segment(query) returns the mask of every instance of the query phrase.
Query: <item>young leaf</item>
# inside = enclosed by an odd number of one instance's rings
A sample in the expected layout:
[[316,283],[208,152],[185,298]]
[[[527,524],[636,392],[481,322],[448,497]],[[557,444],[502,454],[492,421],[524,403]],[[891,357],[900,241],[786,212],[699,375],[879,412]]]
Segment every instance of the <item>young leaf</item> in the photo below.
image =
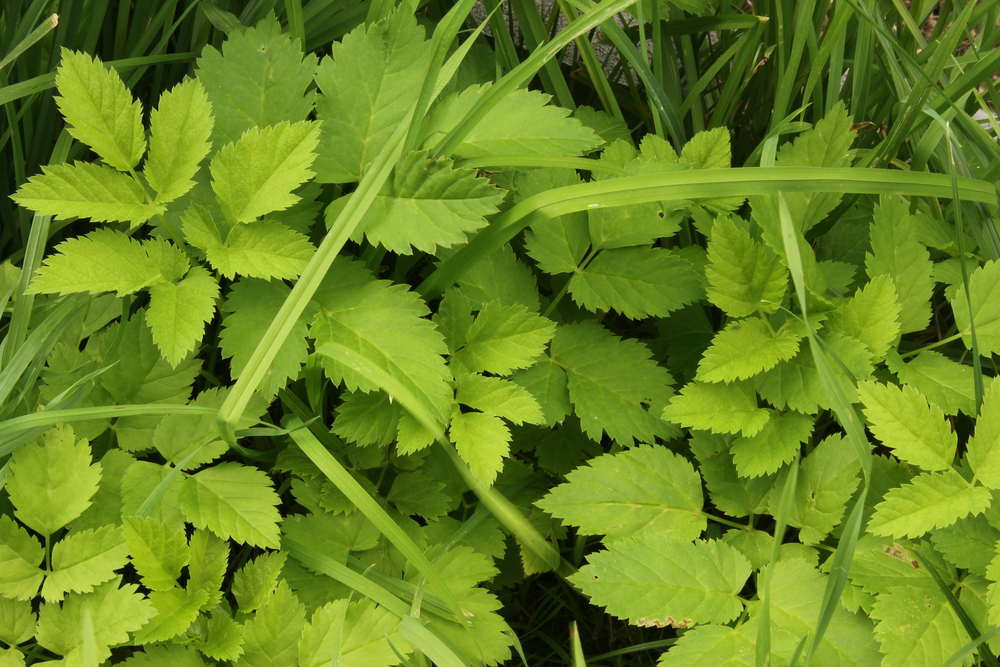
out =
[[303,55],[302,45],[293,43],[274,18],[268,18],[242,32],[230,35],[223,45],[221,54],[211,46],[206,46],[197,62],[197,78],[203,84],[214,113],[213,143],[216,150],[228,143],[236,142],[249,128],[276,125],[284,121],[293,123],[305,120],[312,110],[314,93],[306,93],[316,70],[317,58],[311,54]]
[[800,413],[790,411],[782,413],[774,413],[761,430],[753,436],[745,436],[734,439],[731,446],[732,457],[737,470],[742,477],[756,477],[776,472],[785,464],[791,462],[799,451],[802,443],[809,439],[814,426],[814,418]]
[[769,410],[757,407],[757,400],[752,381],[741,381],[730,384],[709,384],[697,382],[688,383],[663,411],[663,418],[693,429],[709,430],[715,433],[740,433],[748,437],[755,435],[764,428],[771,416]]
[[898,458],[929,471],[949,470],[954,460],[957,444],[957,436],[951,429],[940,408],[931,404],[916,390],[908,386],[899,388],[866,381],[858,384],[859,395],[865,407],[864,412],[869,421],[872,433],[888,447],[892,448]]
[[166,360],[175,368],[197,344],[203,336],[206,323],[214,316],[216,301],[219,295],[218,281],[207,271],[199,266],[190,270],[185,278],[176,284],[165,282],[153,285],[150,290],[150,303],[147,313],[147,322],[157,345]]
[[42,167],[42,174],[31,177],[12,197],[16,203],[41,214],[54,216],[58,219],[85,217],[97,222],[129,222],[134,227],[165,211],[164,204],[149,204],[145,202],[142,186],[129,176],[117,172],[107,166],[91,163],[77,162],[72,165],[64,164],[47,165]]
[[77,517],[90,505],[90,498],[96,493],[101,475],[101,464],[92,464],[91,448],[86,440],[77,441],[71,426],[67,424],[49,429],[38,443],[30,443],[16,450],[9,461],[10,471],[6,481],[6,487],[17,518],[30,528],[45,536],[51,535]]
[[870,279],[880,275],[888,275],[893,281],[901,310],[900,315],[901,333],[924,330],[930,320],[931,310],[930,301],[934,287],[931,262],[928,251],[916,240],[913,228],[909,221],[908,204],[901,196],[883,196],[874,212],[874,221],[871,226],[872,253],[866,253],[866,270]]
[[510,432],[499,417],[479,412],[456,412],[453,416],[449,433],[459,455],[468,463],[470,468],[480,482],[487,486],[492,485],[503,465],[503,461],[509,454]]
[[45,558],[45,552],[40,542],[5,514],[0,519],[0,589],[3,597],[21,600],[30,600],[36,596],[45,573],[39,566]]
[[940,406],[946,415],[956,415],[960,411],[971,416],[976,415],[976,408],[974,384],[974,369],[970,366],[958,363],[935,351],[924,351],[908,362],[904,362],[896,353],[890,350],[886,355],[887,368],[896,374],[900,381],[914,387],[932,403]]
[[[997,287],[1000,283],[1000,261],[993,260],[973,271],[969,278],[969,293],[972,305],[972,318],[975,322],[977,341],[981,355],[990,355],[1000,351],[1000,310],[998,306]],[[969,307],[964,285],[961,285],[951,302],[956,324],[967,348],[972,350]]]
[[900,306],[896,296],[894,284],[889,276],[882,275],[874,278],[862,289],[858,290],[848,302],[834,311],[824,324],[826,330],[842,334],[862,341],[867,345],[871,353],[873,361],[880,361],[900,334]]
[[711,348],[706,350],[699,366],[697,379],[706,382],[729,382],[748,379],[772,368],[779,362],[791,359],[799,351],[801,337],[791,329],[785,328],[775,334],[764,320],[756,317],[732,322],[713,339]]
[[206,530],[195,530],[191,537],[189,545],[190,561],[188,569],[189,577],[185,588],[191,596],[198,590],[205,590],[209,595],[206,605],[202,610],[211,609],[221,600],[222,594],[220,590],[229,565],[229,543],[223,540]]
[[428,45],[424,40],[424,29],[410,12],[399,10],[384,20],[355,28],[340,41],[331,44],[331,55],[323,60],[316,74],[316,82],[323,95],[317,99],[316,117],[323,122],[319,155],[316,162],[317,180],[321,182],[342,183],[358,181],[384,147],[393,131],[404,119],[418,99],[429,52]]
[[199,168],[199,164],[210,150],[209,140],[213,125],[211,106],[201,82],[196,79],[182,82],[161,96],[157,109],[150,114],[150,148],[144,167],[144,174],[150,185],[157,193],[156,199],[158,203],[170,202],[184,194],[194,186],[193,178]]
[[201,529],[206,527],[225,539],[233,538],[240,542],[257,546],[278,547],[278,514],[276,507],[280,502],[268,477],[257,469],[235,463],[225,463],[200,471],[185,480],[178,496],[181,507],[188,521]]
[[637,341],[618,338],[595,322],[587,321],[560,327],[554,336],[551,347],[551,358],[567,375],[569,396],[586,434],[598,442],[605,430],[612,439],[630,445],[634,438],[644,442],[652,442],[656,434],[664,432],[665,424],[644,408],[643,403],[655,400],[664,401],[670,392],[668,385],[671,381],[668,371],[653,361],[647,348]]
[[183,531],[170,527],[156,519],[127,516],[123,522],[124,534],[133,565],[142,578],[143,585],[153,591],[165,591],[175,587],[182,568],[190,562],[191,554]]
[[99,529],[78,531],[58,542],[52,550],[52,568],[42,588],[42,597],[49,602],[62,600],[66,592],[91,593],[96,586],[114,578],[114,572],[126,564],[128,557],[128,548],[121,530],[112,526],[105,526]]
[[265,552],[253,560],[248,562],[233,576],[232,592],[240,610],[246,613],[254,612],[260,608],[276,588],[281,571],[287,559],[287,554],[282,552]]
[[230,232],[225,243],[213,243],[205,248],[206,257],[211,265],[225,277],[231,279],[238,275],[268,280],[272,278],[285,279],[295,279],[300,275],[316,250],[306,236],[293,231],[280,223],[266,219],[235,226]]
[[687,628],[699,623],[724,623],[736,618],[742,608],[737,595],[751,574],[750,563],[737,550],[720,541],[691,541],[661,534],[642,533],[637,536],[609,544],[607,550],[590,555],[587,564],[569,579],[597,604],[607,608],[607,612],[642,627],[660,627]]
[[264,605],[244,626],[243,662],[249,665],[295,665],[299,642],[305,623],[306,608],[300,603],[285,581],[281,581],[276,589],[268,598]]
[[332,431],[348,442],[355,442],[361,446],[376,445],[383,448],[395,439],[403,409],[398,402],[392,403],[384,392],[346,392],[343,402],[336,408],[336,416]]
[[63,116],[69,124],[68,131],[73,137],[90,147],[108,164],[120,171],[127,171],[136,166],[146,150],[141,103],[134,99],[115,71],[106,69],[100,59],[62,48],[61,59],[56,75],[56,84],[59,94],[55,99]]
[[502,306],[498,300],[487,304],[478,314],[466,333],[464,346],[453,355],[452,359],[459,361],[468,370],[474,372],[483,371],[500,375],[509,375],[513,370],[530,367],[536,358],[543,354],[545,347],[555,332],[555,323],[530,311],[519,305]]
[[223,147],[211,162],[212,185],[221,208],[229,220],[236,223],[249,222],[268,213],[288,208],[300,200],[291,192],[315,175],[310,169],[315,156],[314,150],[318,142],[319,126],[313,122],[302,121],[294,124],[283,122],[273,126],[249,129],[235,143]]
[[704,502],[699,475],[688,461],[663,446],[633,448],[615,455],[604,455],[569,473],[566,482],[555,487],[536,505],[569,524],[579,526],[581,534],[605,534],[608,541],[639,534],[662,534],[688,540],[696,538],[704,531],[707,522],[702,512]]
[[594,312],[615,310],[632,319],[641,319],[647,316],[664,316],[701,297],[703,288],[690,263],[668,250],[656,248],[635,247],[604,250],[582,270],[575,273],[569,282],[569,292],[577,303]]
[[227,612],[220,610],[211,614],[206,622],[204,635],[193,642],[199,651],[212,659],[234,661],[243,653],[242,647],[244,640],[243,630],[244,626],[234,621]]
[[868,531],[876,535],[900,537],[917,537],[932,529],[945,527],[966,516],[978,514],[990,506],[991,498],[989,491],[983,487],[973,486],[966,482],[958,472],[950,468],[944,472],[928,472],[915,477],[910,483],[890,490],[885,494],[883,502],[877,505],[875,513],[868,527]]
[[1000,380],[995,378],[986,389],[980,415],[976,423],[975,435],[967,442],[967,460],[977,479],[990,489],[1000,489],[1000,427]]
[[66,240],[57,246],[58,254],[49,256],[40,268],[29,289],[33,293],[49,293],[68,294],[82,291],[99,292],[114,291],[120,296],[133,293],[156,282],[161,276],[160,269],[141,243],[120,232],[109,229],[99,229],[87,235]]
[[771,252],[753,240],[747,231],[737,227],[727,216],[720,216],[714,224],[708,250],[709,263],[706,269],[706,276],[709,282],[708,299],[732,317],[743,317],[758,311],[765,313],[775,312],[783,299],[787,287],[788,277],[787,270]]
[[692,169],[714,169],[731,167],[732,163],[729,130],[724,127],[719,127],[712,130],[697,133],[684,145],[680,157],[680,161],[691,165]]
[[[412,254],[412,248],[432,254],[438,246],[447,248],[467,242],[467,235],[487,225],[485,217],[496,213],[504,193],[486,179],[478,177],[474,169],[455,169],[450,159],[429,160],[426,151],[405,154],[395,166],[392,174],[365,213],[352,235],[352,241],[361,242],[365,237],[373,246],[380,244],[392,253]],[[348,198],[342,198],[333,206],[346,205]],[[328,220],[334,219],[328,211]]]
[[520,426],[524,422],[537,424],[543,422],[543,416],[537,402],[529,392],[515,383],[495,377],[487,377],[476,374],[464,374],[456,377],[456,402],[501,417]]

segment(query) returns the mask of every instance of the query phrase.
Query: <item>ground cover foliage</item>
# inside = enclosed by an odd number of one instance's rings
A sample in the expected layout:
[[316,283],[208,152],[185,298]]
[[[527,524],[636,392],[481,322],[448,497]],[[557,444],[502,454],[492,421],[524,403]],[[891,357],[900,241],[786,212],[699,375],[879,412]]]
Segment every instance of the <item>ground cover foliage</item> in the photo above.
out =
[[[532,2],[509,5],[521,28],[512,35],[492,2],[489,39],[469,16],[473,3],[144,3],[112,20],[106,3],[64,4],[59,11],[90,17],[67,28],[41,0],[3,14],[4,186],[0,325],[0,665],[549,665],[993,665],[1000,648],[1000,378],[1000,240],[995,225],[1000,157],[997,122],[974,122],[972,112],[996,107],[998,3],[764,3],[753,8],[703,2],[560,1],[570,25],[559,33]],[[589,42],[596,30],[628,67],[605,67]],[[560,64],[569,46],[577,67]]]

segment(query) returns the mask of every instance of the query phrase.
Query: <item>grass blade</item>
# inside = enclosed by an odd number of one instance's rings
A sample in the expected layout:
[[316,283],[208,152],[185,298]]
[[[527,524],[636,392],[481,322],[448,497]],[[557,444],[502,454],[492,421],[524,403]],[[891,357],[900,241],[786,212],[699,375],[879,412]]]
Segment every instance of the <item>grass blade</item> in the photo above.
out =
[[54,13],[40,24],[40,25],[9,51],[5,57],[0,62],[0,70],[13,62],[23,53],[51,31],[57,27],[58,23],[58,15]]
[[798,454],[791,464],[780,495],[778,510],[774,516],[776,524],[772,549],[763,587],[758,587],[758,595],[762,603],[759,617],[756,652],[756,667],[766,667],[771,664],[770,645],[770,586],[774,567],[780,559],[781,548],[795,490],[799,471],[799,459]]

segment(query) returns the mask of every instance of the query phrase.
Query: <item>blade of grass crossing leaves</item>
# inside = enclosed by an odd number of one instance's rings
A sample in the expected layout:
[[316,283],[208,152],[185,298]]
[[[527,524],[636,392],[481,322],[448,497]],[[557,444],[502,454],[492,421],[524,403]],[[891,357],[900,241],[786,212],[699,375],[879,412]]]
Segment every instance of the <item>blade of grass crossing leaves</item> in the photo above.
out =
[[573,667],[586,667],[586,663],[580,639],[579,630],[575,621],[570,621],[569,630],[573,662]]
[[941,666],[944,667],[956,667],[966,661],[981,644],[999,635],[1000,635],[1000,628],[995,628],[988,633],[981,635],[954,654]]
[[51,31],[58,25],[58,14],[53,14],[49,17],[45,18],[41,24],[8,52],[0,62],[0,70],[15,61],[19,56],[36,43]]
[[770,599],[771,577],[775,566],[779,561],[784,534],[791,509],[799,471],[799,459],[798,454],[791,464],[780,497],[778,511],[774,516],[775,520],[774,539],[769,564],[761,594],[762,607],[759,617],[756,651],[756,667],[767,667],[771,664]]
[[301,0],[284,0],[285,12],[288,24],[289,33],[293,41],[298,40],[300,48],[305,48],[305,30]]
[[99,663],[97,655],[97,646],[92,612],[90,608],[85,607],[82,611],[82,627],[81,662],[83,667],[97,667]]

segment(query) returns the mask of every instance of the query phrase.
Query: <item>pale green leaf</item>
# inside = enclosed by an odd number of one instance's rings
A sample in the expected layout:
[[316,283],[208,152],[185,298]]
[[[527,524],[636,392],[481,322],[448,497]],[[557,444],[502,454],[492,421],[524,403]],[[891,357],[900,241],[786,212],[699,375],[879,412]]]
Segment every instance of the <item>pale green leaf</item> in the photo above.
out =
[[929,472],[917,476],[908,484],[889,490],[881,503],[876,506],[875,514],[868,526],[868,531],[876,535],[900,537],[917,537],[932,529],[946,527],[965,516],[978,514],[990,506],[991,496],[986,488],[969,485],[954,468],[942,472]]
[[975,323],[978,348],[981,355],[991,355],[1000,351],[1000,295],[1000,261],[994,260],[975,270],[969,277],[969,296],[967,296],[964,285],[960,287],[951,302],[956,324],[967,348],[972,349],[971,328],[968,300],[971,296],[972,319]]
[[241,32],[229,35],[223,44],[221,54],[210,45],[206,46],[197,62],[197,78],[203,84],[214,113],[213,143],[216,150],[228,143],[235,142],[250,128],[275,125],[283,121],[296,122],[305,120],[312,110],[314,93],[306,92],[316,71],[317,57],[311,54],[303,54],[303,46],[292,41],[272,16]]
[[283,552],[265,552],[246,564],[233,576],[232,593],[240,610],[248,614],[257,610],[264,604],[276,587],[281,570],[287,559],[287,554]]
[[56,248],[58,254],[48,256],[32,282],[29,291],[35,293],[49,293],[68,294],[82,291],[97,292],[114,291],[120,296],[133,293],[156,282],[161,276],[159,267],[141,243],[120,232],[109,229],[99,229],[85,236],[73,238],[60,243]]
[[144,175],[156,193],[156,202],[169,202],[184,194],[194,186],[193,178],[199,168],[199,164],[210,150],[209,138],[214,124],[207,95],[200,81],[196,79],[182,82],[161,96],[157,108],[150,115],[150,148],[144,167]]
[[775,366],[778,362],[790,359],[798,352],[801,338],[798,333],[786,327],[775,333],[763,319],[749,318],[732,322],[714,337],[711,347],[706,350],[699,366],[697,379],[706,382],[729,382],[748,379]]
[[511,376],[510,380],[528,390],[536,399],[543,413],[545,424],[553,427],[557,422],[561,422],[569,413],[571,409],[568,388],[568,381],[565,371],[546,354],[530,368],[519,371]]
[[197,649],[209,657],[218,660],[234,661],[242,654],[243,636],[243,626],[232,619],[226,611],[211,613],[205,625],[205,631],[200,639],[193,642]]
[[243,654],[237,663],[237,667],[276,667],[293,666],[297,664],[298,647],[300,638],[305,625],[305,609],[283,579],[257,613],[247,621],[244,627],[244,635]]
[[756,634],[749,631],[747,625],[731,628],[726,626],[704,625],[685,632],[659,661],[659,667],[755,667],[756,643]]
[[739,474],[744,477],[756,477],[776,472],[785,464],[791,462],[799,451],[801,444],[808,440],[813,430],[815,420],[811,417],[797,412],[790,411],[782,413],[774,413],[761,430],[753,436],[735,438],[732,443],[731,448],[734,463]]
[[183,213],[181,217],[183,234],[187,243],[206,252],[210,248],[224,247],[219,228],[208,209],[197,203],[192,203]]
[[510,432],[499,417],[479,412],[456,412],[451,420],[450,435],[458,453],[469,466],[473,473],[480,482],[488,486],[492,484],[498,472],[502,469],[504,460],[509,454]]
[[1000,379],[994,378],[989,384],[985,393],[980,415],[976,423],[975,435],[967,442],[967,460],[977,479],[988,488],[995,489],[1000,488]]
[[592,460],[567,475],[567,481],[554,488],[536,505],[567,523],[578,526],[582,534],[605,534],[609,541],[639,534],[665,534],[681,539],[696,539],[706,527],[706,520],[702,512],[704,502],[700,477],[689,461],[661,446],[642,446],[613,455],[606,455]]
[[494,377],[487,377],[476,374],[464,374],[456,377],[456,402],[501,417],[518,425],[524,422],[538,424],[544,420],[540,407],[532,395],[524,388],[510,381]]
[[[122,512],[123,517],[135,515],[141,506],[170,472],[165,466],[145,461],[138,461],[130,466],[123,475],[121,482]],[[185,519],[178,500],[178,494],[187,475],[182,472],[174,476],[163,495],[147,516],[162,522],[174,529],[180,530],[184,528]]]
[[607,113],[586,105],[581,105],[576,107],[572,115],[588,127],[592,128],[607,144],[619,140],[631,142],[631,133],[624,121]]
[[[520,88],[500,99],[455,149],[453,156],[463,158],[515,154],[558,155],[581,155],[591,152],[602,143],[601,138],[578,120],[568,117],[571,110],[548,104],[551,96],[538,92]],[[490,88],[490,83],[482,86],[473,86],[460,93],[447,97],[436,106],[421,128],[426,149],[434,146],[461,121],[472,107]]]
[[957,437],[940,408],[932,404],[914,388],[904,385],[903,388],[866,381],[857,386],[872,433],[900,459],[927,470],[936,471],[949,469],[954,461],[957,445]]
[[[713,505],[730,516],[743,517],[762,513],[768,495],[774,482],[774,475],[768,475],[752,478],[738,474],[730,442],[731,436],[718,435],[703,431],[693,431],[688,443],[699,464],[699,471],[704,480]],[[782,416],[774,416],[771,421],[780,420]]]
[[221,600],[222,594],[220,590],[229,565],[229,543],[225,541],[206,530],[195,530],[190,539],[189,547],[190,559],[188,570],[189,576],[185,589],[192,595],[199,590],[205,590],[210,595],[206,605],[209,609],[213,607]]
[[305,624],[298,650],[298,667],[327,667],[335,651],[339,654],[342,667],[389,667],[399,663],[399,659],[390,646],[390,642],[400,653],[407,654],[412,650],[408,642],[398,634],[399,618],[384,608],[376,606],[369,598],[351,602],[345,599],[331,601],[315,611],[309,623]]
[[68,123],[68,131],[76,139],[90,147],[108,164],[121,171],[127,171],[136,166],[145,151],[146,144],[142,119],[142,104],[134,100],[116,72],[105,68],[99,58],[62,48],[60,64],[56,72],[56,86],[59,94],[55,99],[60,111]]
[[895,586],[881,591],[872,610],[872,616],[877,622],[875,633],[885,657],[882,662],[883,667],[938,667],[946,662],[948,658],[969,642],[969,637],[963,626],[946,599],[932,581],[925,581],[920,585]]
[[153,591],[165,591],[175,587],[182,568],[190,562],[191,555],[186,538],[182,530],[168,526],[159,520],[134,516],[126,516],[122,524],[133,566],[142,578],[143,585]]
[[508,244],[484,258],[481,258],[458,279],[459,291],[470,303],[473,310],[481,310],[492,301],[499,301],[503,306],[519,304],[527,307],[529,311],[536,312],[540,310],[539,292],[536,280],[531,269],[519,261]]
[[936,550],[950,562],[961,568],[983,576],[987,576],[990,563],[996,554],[995,546],[1000,539],[1000,530],[992,526],[983,515],[966,517],[945,528],[932,531],[932,540]]
[[200,608],[204,606],[209,596],[207,591],[197,590],[190,596],[179,588],[162,591],[154,591],[149,594],[149,599],[157,613],[135,636],[136,643],[149,643],[166,641],[185,631],[198,617]]
[[205,663],[196,650],[191,646],[173,645],[148,645],[144,647],[142,652],[136,652],[128,659],[121,663],[125,667],[204,667]]
[[413,472],[405,472],[398,475],[385,498],[392,503],[403,516],[419,515],[426,520],[434,520],[446,514],[450,507],[450,500],[443,492],[445,484],[438,481],[419,470]]
[[32,610],[31,602],[14,600],[4,597],[0,597],[0,640],[12,647],[25,642],[34,637],[36,626],[36,617]]
[[336,408],[336,416],[332,430],[336,434],[348,442],[355,442],[361,446],[376,445],[383,447],[395,440],[400,418],[403,413],[403,409],[398,402],[391,402],[388,395],[383,392],[346,392],[343,402]]
[[762,430],[772,415],[767,409],[758,407],[756,394],[752,381],[740,381],[729,384],[713,384],[693,382],[686,385],[664,410],[662,418],[692,429],[710,430],[714,433],[741,433],[745,436],[753,436]]
[[569,396],[585,433],[594,440],[600,440],[603,431],[621,444],[630,445],[634,439],[652,443],[656,435],[664,433],[666,425],[655,415],[647,411],[643,404],[652,401],[665,401],[670,394],[671,379],[666,369],[656,364],[647,348],[638,341],[619,338],[595,322],[587,321],[559,327],[553,339],[550,352],[553,362],[564,370],[567,376]]
[[[236,282],[230,290],[222,309],[226,313],[220,335],[220,345],[223,356],[230,359],[231,371],[234,377],[242,373],[252,355],[291,291],[283,282],[244,278]],[[286,337],[259,388],[264,396],[272,397],[291,379],[295,379],[308,356],[307,334],[308,330],[306,322],[301,318],[293,327],[290,334]]]
[[900,330],[900,306],[897,300],[894,285],[890,277],[883,275],[874,277],[863,289],[858,290],[848,302],[836,309],[824,323],[825,330],[839,333],[862,341],[867,345],[871,353],[873,362],[881,360],[899,336]]
[[230,221],[238,223],[249,222],[268,213],[288,208],[299,201],[299,197],[291,193],[315,174],[309,169],[315,157],[314,150],[318,142],[319,126],[314,122],[303,121],[293,124],[286,122],[263,128],[251,128],[236,142],[222,148],[213,159],[210,165],[212,184],[222,210]]
[[189,522],[200,528],[206,527],[224,539],[233,539],[256,546],[278,547],[278,526],[279,517],[276,507],[280,501],[268,476],[257,469],[235,463],[224,463],[201,471],[185,480],[178,495],[182,510]]
[[555,332],[555,324],[549,320],[527,310],[523,305],[502,306],[499,301],[491,301],[479,312],[466,334],[464,346],[452,356],[471,372],[482,371],[500,375],[509,375],[513,370],[530,367],[534,360],[543,354],[547,344]]
[[642,247],[604,250],[582,270],[575,273],[569,282],[569,292],[577,303],[594,312],[614,310],[632,319],[641,319],[647,316],[662,316],[702,297],[703,288],[691,264],[668,250]]
[[976,408],[974,384],[974,369],[970,366],[956,362],[935,351],[930,350],[922,352],[908,362],[904,362],[896,353],[891,350],[886,353],[886,362],[889,369],[896,374],[900,381],[912,386],[929,399],[930,402],[939,405],[946,415],[956,415],[960,411],[971,416],[976,415]]
[[747,231],[737,227],[727,216],[720,216],[713,225],[711,240],[708,246],[709,265],[706,269],[706,276],[709,282],[708,299],[732,317],[746,316],[758,311],[765,313],[774,312],[780,304],[786,291],[788,279],[787,271],[775,255],[752,239]]
[[66,592],[91,593],[96,586],[113,578],[115,572],[126,564],[129,551],[120,528],[105,526],[99,529],[78,531],[58,542],[52,550],[52,568],[42,588],[42,597],[49,602],[62,600]]
[[[180,466],[185,461],[183,470],[195,469],[213,461],[228,451],[228,444],[221,440],[215,420],[215,414],[172,414],[164,417],[157,427],[153,435],[153,444],[164,459],[176,466]],[[255,395],[249,402],[236,428],[242,429],[254,426],[256,421],[266,412],[267,404],[263,398]],[[225,400],[228,390],[213,388],[201,392],[189,405],[219,409]]]
[[[23,667],[26,665],[24,655],[21,651],[14,647],[10,647],[12,648],[0,649],[0,666],[5,667]],[[35,663],[41,665],[42,663]]]
[[[501,603],[494,595],[479,587],[453,591],[458,602],[467,616],[468,629],[450,619],[428,614],[426,617],[434,627],[435,631],[456,648],[459,655],[475,657],[487,666],[508,664],[511,658],[511,646],[514,640],[513,630],[498,612],[502,607]],[[400,649],[409,648],[409,644],[403,644]]]
[[746,558],[735,549],[720,541],[692,541],[662,534],[644,533],[637,536],[609,544],[607,550],[589,555],[588,564],[570,578],[595,604],[606,608],[609,613],[642,627],[661,627],[686,628],[699,623],[724,623],[737,617],[742,609],[738,595],[751,573],[751,567]]
[[[573,273],[586,253],[590,243],[586,212],[575,212],[560,216],[550,217],[534,222],[525,234],[525,249],[543,271],[552,274]],[[567,168],[550,168],[532,171],[517,181],[518,188],[514,198],[516,203],[529,197],[555,188],[580,184],[582,180],[575,170]]]
[[183,249],[164,239],[155,237],[143,242],[143,247],[149,257],[157,267],[163,281],[174,282],[181,280],[192,266],[189,258]]
[[41,543],[9,517],[5,515],[0,515],[0,588],[3,597],[26,601],[35,597],[45,573],[40,567],[45,556],[45,552]]
[[305,236],[277,222],[265,219],[235,226],[230,232],[224,244],[210,245],[206,248],[206,257],[213,267],[230,280],[237,275],[267,279],[295,279],[300,275],[315,252],[315,248]]
[[934,287],[931,262],[928,251],[917,241],[915,231],[909,222],[908,203],[900,196],[883,195],[874,211],[874,221],[871,225],[872,252],[866,254],[866,270],[870,279],[880,275],[888,275],[894,283],[900,308],[901,333],[905,333],[922,330],[928,325],[931,315],[930,301]]
[[[494,214],[503,199],[503,191],[493,186],[487,179],[478,177],[475,170],[454,168],[450,159],[429,160],[427,152],[415,152],[403,156],[359,222],[352,235],[351,239],[359,243],[365,238],[374,246],[380,244],[392,253],[412,254],[413,248],[432,254],[438,246],[447,248],[467,242],[467,235],[487,225],[486,216]],[[346,205],[348,197],[336,202],[330,210]],[[327,220],[335,220],[335,215],[328,210]]]
[[396,11],[387,19],[358,27],[331,45],[331,55],[323,59],[316,74],[316,82],[323,95],[316,100],[316,117],[324,123],[315,167],[318,181],[340,183],[359,181],[383,148],[393,132],[417,102],[426,69],[429,50],[424,38],[424,28],[419,25],[412,12]]
[[54,216],[58,219],[78,217],[89,218],[96,222],[128,222],[136,226],[165,211],[165,205],[146,203],[141,185],[129,176],[115,171],[109,167],[93,163],[76,162],[72,164],[57,164],[42,166],[42,174],[33,176],[12,197],[17,204],[42,214]]
[[49,536],[79,516],[90,504],[90,498],[96,493],[101,475],[101,465],[92,462],[91,448],[86,440],[77,441],[71,425],[66,424],[49,429],[38,442],[30,443],[15,450],[9,461],[10,471],[6,480],[6,488],[18,519],[30,528],[45,536]]
[[680,157],[680,161],[691,165],[692,169],[714,169],[731,167],[731,153],[729,131],[726,127],[720,127],[712,130],[699,132],[692,137],[683,147]]
[[153,285],[150,290],[150,303],[147,313],[147,322],[152,332],[153,338],[166,360],[174,367],[181,362],[203,337],[206,323],[214,317],[216,301],[219,295],[218,281],[207,271],[200,267],[193,267],[179,284],[164,282]]

